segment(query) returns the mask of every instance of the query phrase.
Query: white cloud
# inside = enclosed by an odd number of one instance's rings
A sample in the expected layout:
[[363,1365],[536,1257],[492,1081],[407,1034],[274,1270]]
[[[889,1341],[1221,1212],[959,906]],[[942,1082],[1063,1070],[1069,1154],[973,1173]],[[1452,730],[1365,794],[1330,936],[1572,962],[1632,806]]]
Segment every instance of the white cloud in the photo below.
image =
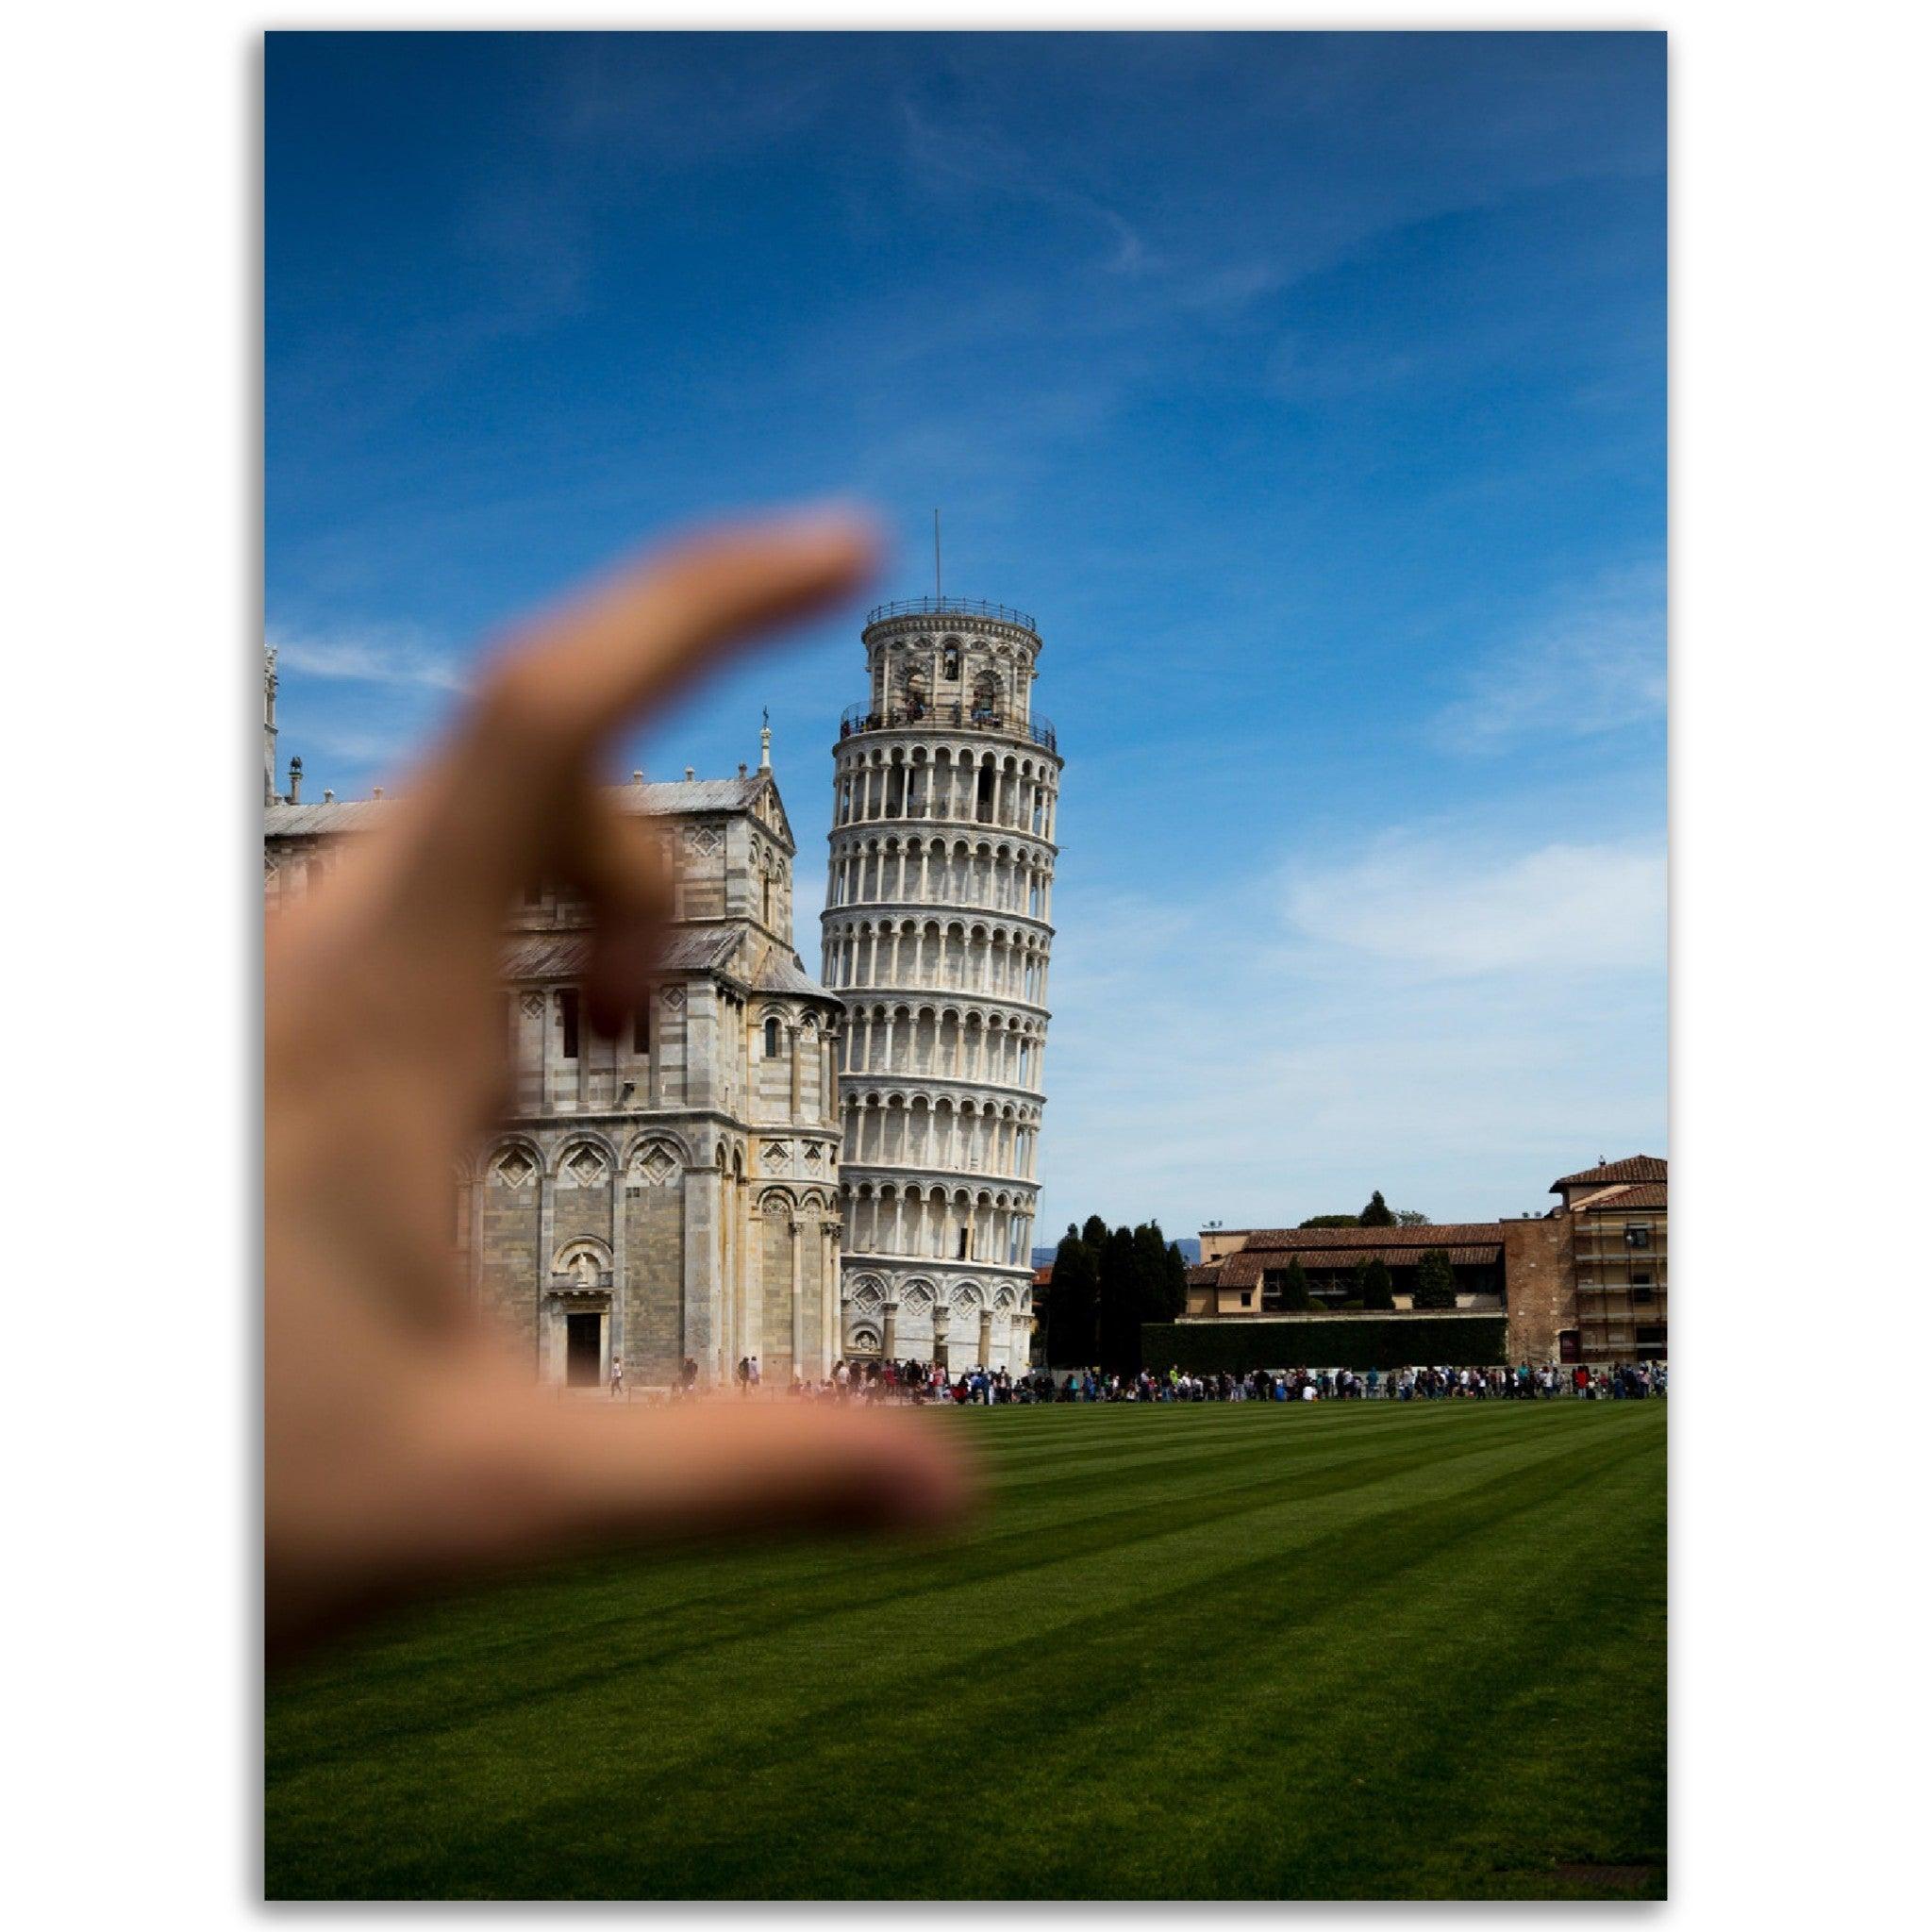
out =
[[1391,831],[1356,855],[1335,861],[1261,863],[1240,883],[1160,895],[1087,895],[1064,881],[1058,895],[1041,1240],[1095,1210],[1113,1220],[1158,1216],[1170,1234],[1192,1232],[1207,1216],[1252,1226],[1358,1208],[1373,1189],[1440,1219],[1485,1219],[1541,1207],[1549,1179],[1602,1154],[1662,1150],[1667,1140],[1663,851],[1643,841],[1503,847],[1474,833]]
[[1376,958],[1421,974],[1464,975],[1518,972],[1586,972],[1661,970],[1666,954],[1667,861],[1656,841],[1546,845],[1518,854],[1491,854],[1395,836],[1360,860],[1327,870],[1291,872],[1286,881],[1287,915],[1294,931],[1317,946]]
[[1462,692],[1433,719],[1429,735],[1441,750],[1495,754],[1528,737],[1576,739],[1661,718],[1666,701],[1666,593],[1663,569],[1645,563],[1610,572],[1564,592],[1546,614],[1509,637],[1480,658]]
[[460,692],[469,689],[465,667],[448,654],[432,647],[421,634],[404,625],[368,625],[320,632],[292,631],[271,627],[267,641],[277,650],[279,667],[321,678]]

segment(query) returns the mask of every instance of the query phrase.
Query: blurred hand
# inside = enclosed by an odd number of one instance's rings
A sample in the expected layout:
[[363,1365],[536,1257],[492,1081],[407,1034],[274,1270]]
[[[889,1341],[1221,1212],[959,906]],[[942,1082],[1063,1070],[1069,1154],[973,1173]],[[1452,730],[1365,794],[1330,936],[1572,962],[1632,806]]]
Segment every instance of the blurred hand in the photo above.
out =
[[446,745],[374,831],[346,844],[325,885],[269,924],[265,948],[265,1621],[272,1658],[397,1597],[574,1545],[753,1525],[939,1521],[961,1507],[965,1481],[939,1434],[903,1417],[802,1404],[690,1404],[658,1409],[561,1404],[538,1392],[529,1360],[472,1307],[451,1241],[452,1177],[459,1160],[502,1112],[506,1074],[496,1011],[502,928],[520,887],[539,876],[571,884],[591,904],[595,934],[585,998],[591,1022],[608,1033],[624,1024],[649,974],[664,898],[651,834],[599,797],[598,756],[616,737],[753,634],[857,589],[873,562],[874,540],[858,519],[831,515],[724,528],[625,572],[510,640]]

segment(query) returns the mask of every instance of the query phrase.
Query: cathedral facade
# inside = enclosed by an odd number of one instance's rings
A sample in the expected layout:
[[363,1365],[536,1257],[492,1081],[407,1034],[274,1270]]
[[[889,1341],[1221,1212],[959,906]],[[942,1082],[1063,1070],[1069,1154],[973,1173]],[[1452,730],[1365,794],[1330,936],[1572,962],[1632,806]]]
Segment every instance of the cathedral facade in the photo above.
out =
[[[453,1178],[453,1232],[472,1291],[519,1339],[542,1381],[586,1387],[607,1386],[616,1357],[630,1386],[671,1386],[690,1362],[703,1386],[729,1382],[740,1359],[756,1356],[766,1386],[825,1378],[841,1352],[838,1055],[841,1003],[808,976],[791,944],[792,836],[769,763],[765,760],[733,779],[630,784],[610,793],[619,808],[650,821],[670,856],[675,910],[657,972],[629,1028],[613,1040],[591,1030],[579,993],[591,939],[587,908],[568,891],[534,885],[509,913],[503,942],[500,1016],[514,1100],[499,1130]],[[285,794],[275,784],[274,663],[267,687],[264,876],[271,907],[325,879],[342,845],[381,820],[384,800],[301,802],[298,760]]]
[[1041,638],[1026,614],[997,605],[937,598],[883,605],[870,614],[863,634],[871,692],[841,721],[824,928],[822,976],[846,1005],[839,1070],[842,1132],[843,1288],[846,1354],[1021,1371],[1028,1365],[1034,1322],[1031,1253],[1037,1195],[1060,758],[1053,725],[1031,708]]

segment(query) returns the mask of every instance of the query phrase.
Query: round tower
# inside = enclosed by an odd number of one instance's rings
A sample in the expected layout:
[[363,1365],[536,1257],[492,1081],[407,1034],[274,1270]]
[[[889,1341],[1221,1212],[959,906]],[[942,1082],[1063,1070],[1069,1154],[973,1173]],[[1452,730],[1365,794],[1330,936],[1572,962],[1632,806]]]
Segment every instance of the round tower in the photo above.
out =
[[843,1136],[841,1298],[846,1356],[941,1361],[947,1368],[1026,1369],[1033,1324],[1031,1259],[1043,1074],[1058,789],[1062,765],[1053,726],[1030,704],[1041,639],[1030,617],[1006,607],[944,596],[878,606],[863,628],[871,695],[844,715],[838,741],[822,978],[846,1004],[840,1072]]

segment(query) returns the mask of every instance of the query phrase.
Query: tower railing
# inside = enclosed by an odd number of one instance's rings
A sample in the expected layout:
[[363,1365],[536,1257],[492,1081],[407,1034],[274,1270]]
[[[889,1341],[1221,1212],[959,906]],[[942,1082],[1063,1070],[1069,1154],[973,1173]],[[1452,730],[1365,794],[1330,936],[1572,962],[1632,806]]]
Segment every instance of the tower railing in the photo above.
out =
[[1010,607],[980,600],[948,597],[898,600],[879,605],[868,612],[865,622],[867,627],[883,620],[904,616],[943,616],[952,614],[988,618],[1017,625],[1038,635],[1033,618],[1027,613]]
[[1008,714],[1003,708],[955,701],[932,703],[904,699],[881,709],[862,703],[848,708],[841,717],[840,735],[841,740],[858,732],[924,725],[984,731],[1025,738],[1058,755],[1057,732],[1051,721],[1037,714],[1024,720]]

